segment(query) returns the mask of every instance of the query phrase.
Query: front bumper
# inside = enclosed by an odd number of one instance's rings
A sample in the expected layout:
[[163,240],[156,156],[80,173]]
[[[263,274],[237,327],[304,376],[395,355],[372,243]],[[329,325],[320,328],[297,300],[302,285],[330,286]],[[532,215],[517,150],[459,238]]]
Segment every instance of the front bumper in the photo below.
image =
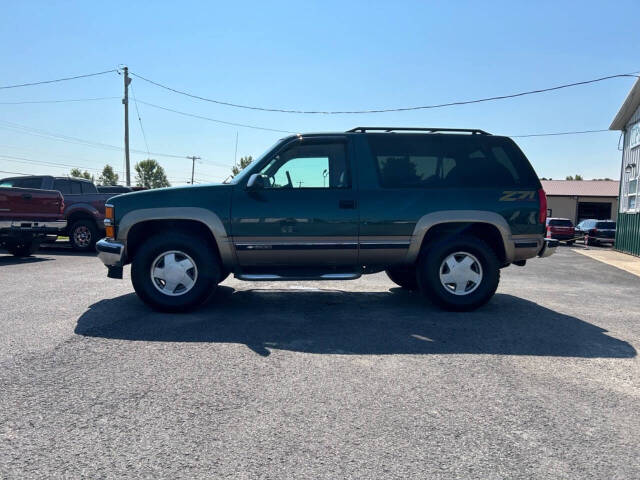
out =
[[544,238],[544,243],[542,249],[538,253],[538,257],[543,258],[549,257],[555,253],[557,246],[558,248],[559,241],[555,239],[549,238]]
[[98,253],[98,258],[108,267],[122,267],[124,263],[125,253],[125,246],[121,243],[107,238],[103,238],[96,243],[96,249]]

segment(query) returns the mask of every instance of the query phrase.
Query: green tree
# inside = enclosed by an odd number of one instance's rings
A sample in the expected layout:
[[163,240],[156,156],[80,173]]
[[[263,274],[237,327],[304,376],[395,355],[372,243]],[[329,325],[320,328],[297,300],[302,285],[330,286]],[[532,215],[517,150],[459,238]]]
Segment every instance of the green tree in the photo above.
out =
[[136,182],[137,186],[151,189],[156,188],[168,187],[171,186],[167,178],[164,170],[155,159],[146,159],[135,164],[134,168],[136,172]]
[[582,181],[583,179],[583,177],[581,175],[577,174],[574,176],[566,176],[565,180],[574,181]]
[[99,181],[100,185],[109,186],[113,186],[118,184],[119,176],[115,172],[111,166],[107,164],[103,169],[102,173],[99,177]]
[[232,177],[234,177],[239,174],[242,170],[248,166],[253,160],[252,156],[247,156],[245,157],[241,157],[239,161],[239,165],[234,165],[232,168]]
[[87,171],[81,172],[81,170],[77,168],[73,168],[70,172],[71,177],[79,178],[83,178],[89,180],[94,181],[94,176],[92,175]]

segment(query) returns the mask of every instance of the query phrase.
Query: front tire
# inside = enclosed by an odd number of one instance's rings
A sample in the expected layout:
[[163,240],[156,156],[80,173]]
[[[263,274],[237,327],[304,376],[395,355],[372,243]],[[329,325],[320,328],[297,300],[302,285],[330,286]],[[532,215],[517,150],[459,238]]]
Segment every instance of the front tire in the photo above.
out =
[[411,265],[412,266],[399,267],[395,267],[387,269],[386,273],[390,280],[399,286],[405,289],[410,290],[418,290],[418,283],[416,275],[416,271],[415,266]]
[[11,244],[6,245],[6,248],[9,253],[17,257],[28,257],[37,251],[39,247],[39,243],[35,240],[20,240],[20,241],[9,243]]
[[493,250],[481,239],[471,236],[460,236],[448,241],[435,244],[427,248],[420,257],[417,278],[421,292],[442,308],[455,311],[466,311],[473,310],[488,302],[495,293],[498,286],[500,275],[499,262]]
[[94,248],[98,238],[98,230],[94,221],[84,219],[86,220],[79,220],[73,223],[69,231],[69,238],[72,248],[77,251],[85,252],[90,251],[95,252]]
[[215,289],[221,278],[221,269],[217,257],[202,239],[178,233],[169,233],[151,237],[138,249],[133,260],[131,273],[133,286],[139,297],[152,308],[159,311],[174,312],[186,311],[194,308],[206,301]]

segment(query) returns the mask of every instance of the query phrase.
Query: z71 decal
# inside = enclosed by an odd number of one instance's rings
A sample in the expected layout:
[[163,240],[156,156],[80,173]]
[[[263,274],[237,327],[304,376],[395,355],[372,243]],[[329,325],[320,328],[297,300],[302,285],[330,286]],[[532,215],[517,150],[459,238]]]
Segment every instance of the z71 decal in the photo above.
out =
[[523,200],[534,201],[536,192],[534,191],[503,191],[499,201],[514,201]]

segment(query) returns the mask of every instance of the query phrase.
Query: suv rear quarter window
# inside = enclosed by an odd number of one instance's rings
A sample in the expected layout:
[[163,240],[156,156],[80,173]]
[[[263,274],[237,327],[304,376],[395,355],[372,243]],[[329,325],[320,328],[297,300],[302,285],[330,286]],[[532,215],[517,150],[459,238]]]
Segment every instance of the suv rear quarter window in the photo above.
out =
[[539,182],[535,173],[524,155],[509,138],[478,135],[402,134],[368,134],[369,145],[378,171],[380,185],[384,188],[469,188],[518,187],[532,189],[538,188]]

